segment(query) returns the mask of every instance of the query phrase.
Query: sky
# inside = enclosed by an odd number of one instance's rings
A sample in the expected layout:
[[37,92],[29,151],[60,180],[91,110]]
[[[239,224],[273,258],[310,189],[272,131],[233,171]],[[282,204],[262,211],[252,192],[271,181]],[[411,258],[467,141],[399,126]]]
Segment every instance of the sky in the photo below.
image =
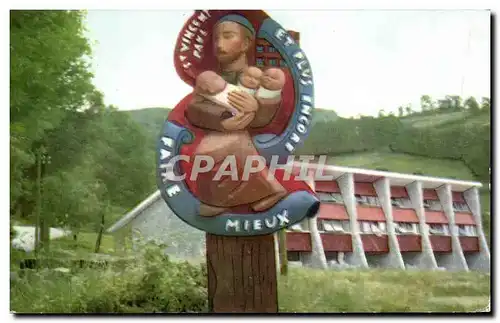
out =
[[[385,10],[318,11],[266,10],[268,14],[285,28],[301,32],[301,47],[306,54],[312,67],[315,86],[315,100],[317,108],[335,110],[340,116],[377,115],[379,110],[397,112],[398,106],[410,104],[414,110],[419,110],[420,96],[427,94],[436,100],[448,95],[473,96],[477,98],[490,97],[490,12],[477,10],[409,11]],[[174,45],[179,32],[193,11],[167,10],[89,10],[86,24],[89,37],[93,44],[92,68],[95,75],[94,83],[104,94],[106,104],[112,104],[123,110],[138,109],[153,107],[173,107],[192,90],[177,77],[173,64]]]

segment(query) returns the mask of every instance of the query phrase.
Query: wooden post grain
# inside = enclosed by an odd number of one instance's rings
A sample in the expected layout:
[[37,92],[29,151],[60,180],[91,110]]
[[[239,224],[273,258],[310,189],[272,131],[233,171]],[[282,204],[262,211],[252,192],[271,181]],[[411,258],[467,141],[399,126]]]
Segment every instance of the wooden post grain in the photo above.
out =
[[208,272],[208,291],[209,311],[215,313],[277,313],[278,309],[277,290],[277,280],[274,242],[273,235],[242,237],[231,237],[206,234],[206,252]]

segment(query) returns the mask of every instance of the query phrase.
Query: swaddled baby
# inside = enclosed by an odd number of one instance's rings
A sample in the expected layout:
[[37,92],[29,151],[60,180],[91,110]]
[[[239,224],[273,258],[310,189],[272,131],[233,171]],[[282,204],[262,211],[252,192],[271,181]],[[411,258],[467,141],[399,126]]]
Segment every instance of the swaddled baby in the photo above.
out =
[[268,100],[274,100],[280,96],[285,83],[285,74],[279,69],[275,68],[271,68],[263,72],[258,67],[248,67],[243,70],[238,81],[238,85],[234,85],[227,82],[220,76],[216,73],[212,71],[206,71],[201,73],[196,79],[195,92],[212,101],[227,108],[235,116],[238,112],[235,108],[231,106],[228,100],[228,94],[233,91],[244,91],[256,97],[264,102]]

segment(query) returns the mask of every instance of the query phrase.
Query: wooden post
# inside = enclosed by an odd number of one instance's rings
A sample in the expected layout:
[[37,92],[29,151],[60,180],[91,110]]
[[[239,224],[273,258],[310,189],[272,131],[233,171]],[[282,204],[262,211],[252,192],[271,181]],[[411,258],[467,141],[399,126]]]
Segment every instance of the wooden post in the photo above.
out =
[[288,262],[287,251],[286,234],[286,229],[280,229],[278,235],[279,250],[280,268],[280,274],[286,276],[288,273]]
[[37,170],[36,185],[37,190],[36,197],[36,215],[35,226],[34,247],[34,251],[36,260],[38,265],[38,259],[40,243],[40,238],[39,240],[40,232],[40,225],[41,203],[41,153],[42,155],[41,149],[38,149],[36,153]]
[[208,278],[208,291],[209,311],[215,313],[278,313],[277,289],[277,279],[274,240],[273,235],[241,237],[234,237],[220,236],[206,233],[206,250]]

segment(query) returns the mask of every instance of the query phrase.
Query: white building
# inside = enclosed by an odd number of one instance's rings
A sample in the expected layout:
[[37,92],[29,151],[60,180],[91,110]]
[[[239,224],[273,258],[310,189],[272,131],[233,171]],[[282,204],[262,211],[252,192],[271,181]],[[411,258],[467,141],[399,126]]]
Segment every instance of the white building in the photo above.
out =
[[[292,227],[287,234],[288,260],[301,265],[323,268],[339,268],[356,267],[360,268],[383,267],[404,269],[417,268],[433,270],[442,269],[459,271],[478,270],[490,272],[490,254],[482,226],[478,189],[482,184],[474,182],[334,166],[325,166],[323,174],[334,176],[332,181],[316,181],[310,184],[317,193],[322,203],[317,216]],[[107,230],[121,239],[131,231],[135,241],[140,241],[139,237],[167,244],[166,252],[178,258],[203,258],[205,249],[205,233],[187,225],[171,212],[158,190]],[[310,165],[310,171],[314,171],[315,165]]]

